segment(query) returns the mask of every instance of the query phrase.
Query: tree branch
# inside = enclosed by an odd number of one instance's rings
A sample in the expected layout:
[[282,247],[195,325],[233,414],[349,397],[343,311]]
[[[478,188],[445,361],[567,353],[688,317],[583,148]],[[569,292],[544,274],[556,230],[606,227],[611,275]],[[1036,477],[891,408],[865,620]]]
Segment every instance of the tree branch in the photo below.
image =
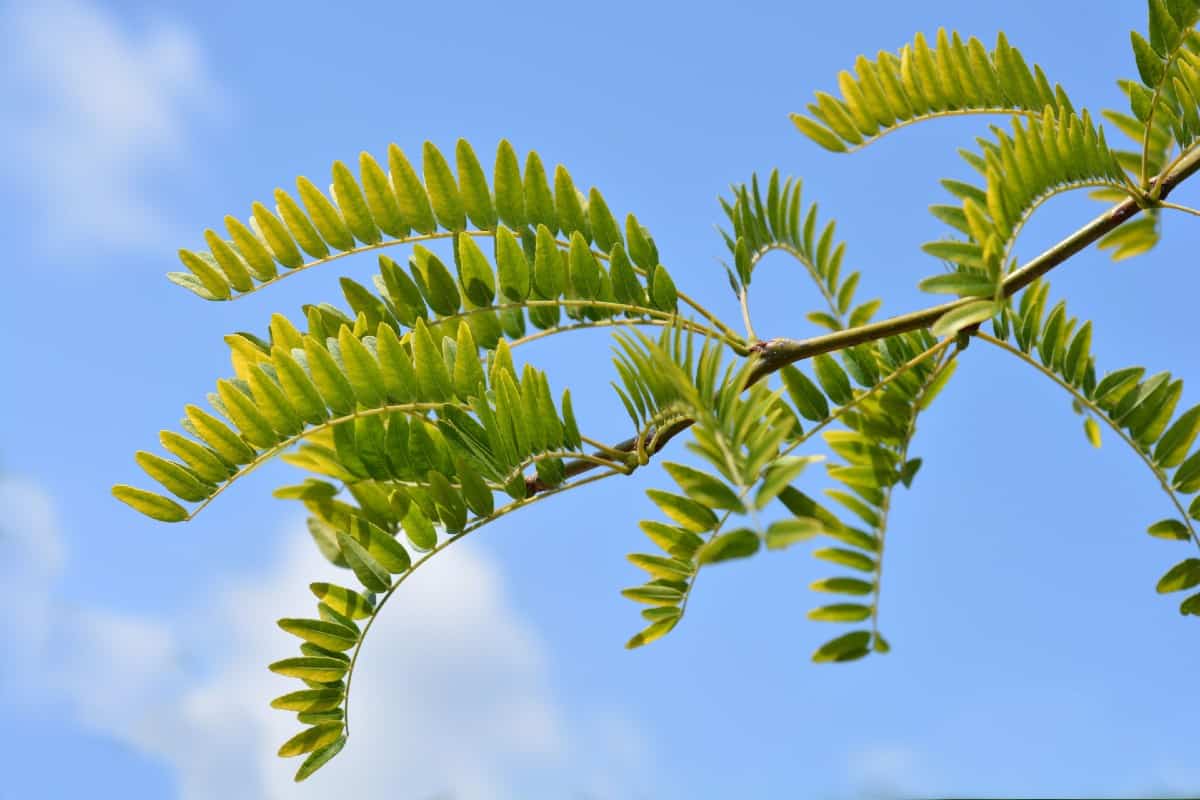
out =
[[[976,301],[980,298],[961,298],[956,300],[860,326],[806,339],[777,338],[757,343],[752,349],[756,362],[747,381],[748,386],[795,362],[900,334],[930,327],[947,312]],[[1157,198],[1130,198],[1115,205],[1106,212],[1010,274],[1003,282],[1003,297],[1010,297],[1147,209],[1164,200],[1177,186],[1200,170],[1200,148],[1188,154],[1165,173],[1152,179],[1147,190],[1148,195],[1161,185]],[[691,420],[681,420],[657,435],[653,431],[645,435],[642,444],[649,446],[653,443],[652,455],[663,449],[670,440],[693,424]],[[597,467],[593,461],[579,460],[565,464],[566,477],[573,477]],[[637,449],[638,438],[631,438],[612,446],[610,450],[632,452]],[[527,492],[532,495],[550,488],[534,477],[527,480]]]

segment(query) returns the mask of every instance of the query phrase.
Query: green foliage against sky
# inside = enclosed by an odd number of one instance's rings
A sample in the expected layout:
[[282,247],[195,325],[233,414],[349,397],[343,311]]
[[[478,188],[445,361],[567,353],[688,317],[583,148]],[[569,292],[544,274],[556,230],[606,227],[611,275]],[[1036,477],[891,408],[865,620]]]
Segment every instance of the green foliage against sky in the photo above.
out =
[[[817,539],[813,556],[829,565],[829,575],[810,586],[823,597],[808,618],[844,626],[812,655],[819,662],[849,661],[891,649],[880,629],[880,593],[889,510],[896,487],[911,488],[923,462],[909,450],[918,423],[971,345],[1009,352],[1069,393],[1089,441],[1099,447],[1102,427],[1139,454],[1175,509],[1147,530],[1154,538],[1199,544],[1200,493],[1200,405],[1178,413],[1183,381],[1136,367],[1102,371],[1092,352],[1092,327],[1051,297],[1047,273],[1094,242],[1123,260],[1153,249],[1162,212],[1200,213],[1166,201],[1172,189],[1200,168],[1200,6],[1191,0],[1150,0],[1148,36],[1132,34],[1139,79],[1121,82],[1131,108],[1090,115],[1000,35],[994,48],[944,31],[855,64],[793,120],[800,132],[827,150],[847,153],[917,121],[973,113],[998,119],[961,156],[979,173],[976,182],[943,181],[950,198],[930,208],[947,233],[924,248],[945,266],[920,287],[953,300],[875,322],[881,301],[856,297],[860,274],[842,270],[845,247],[794,178],[753,176],[722,199],[727,277],[744,319],[724,322],[677,287],[649,232],[633,215],[617,216],[595,187],[583,193],[561,165],[549,172],[534,151],[523,158],[503,140],[488,171],[469,143],[459,140],[452,158],[426,143],[417,168],[399,147],[390,147],[385,166],[364,152],[357,170],[335,161],[327,194],[302,176],[294,195],[277,189],[273,208],[254,202],[246,222],[226,216],[224,233],[207,230],[207,252],[180,251],[185,269],[169,278],[207,301],[228,301],[347,255],[378,250],[379,273],[370,287],[342,278],[345,307],[322,303],[303,307],[304,329],[277,313],[262,332],[227,336],[234,372],[208,396],[209,410],[189,404],[180,430],[159,435],[167,457],[140,450],[136,461],[173,497],[123,485],[113,493],[134,508],[165,523],[189,520],[238,478],[276,456],[306,472],[305,480],[275,493],[306,506],[313,543],[346,574],[344,585],[313,583],[317,616],[278,621],[301,641],[298,654],[270,666],[304,685],[272,702],[305,726],[279,749],[282,756],[307,755],[296,777],[305,778],[340,752],[348,736],[350,687],[361,646],[380,612],[408,576],[446,547],[500,517],[585,484],[663,463],[663,487],[647,492],[660,514],[641,523],[647,551],[628,556],[647,581],[622,593],[642,607],[643,626],[627,644],[645,646],[680,624],[700,573],[709,566]],[[565,390],[531,364],[517,369],[512,350],[537,339],[592,328],[614,328],[614,388],[630,418],[630,439],[612,444],[589,437]],[[758,339],[748,304],[756,266],[772,250],[792,255],[825,301],[807,316],[829,332],[810,339]],[[1017,264],[1012,249],[1027,219],[1049,197],[1082,188],[1106,206],[1102,215],[1029,263]],[[1186,558],[1167,569],[1156,589],[1163,594],[1200,586],[1200,559]],[[838,486],[816,499],[803,480],[822,458],[803,449],[818,434],[834,456],[821,466]],[[686,435],[691,461],[665,460],[666,445]],[[451,246],[450,266],[426,245],[438,239]],[[1200,594],[1189,594],[1180,612],[1200,616]],[[1127,139],[1126,150],[1110,145],[1105,122]],[[404,265],[387,254],[408,245]]]

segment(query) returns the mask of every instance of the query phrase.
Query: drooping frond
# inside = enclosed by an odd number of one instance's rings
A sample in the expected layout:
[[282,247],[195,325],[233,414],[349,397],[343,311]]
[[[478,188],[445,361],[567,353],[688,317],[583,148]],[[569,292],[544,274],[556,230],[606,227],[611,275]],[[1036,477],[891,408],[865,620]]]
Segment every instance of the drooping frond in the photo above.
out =
[[773,170],[768,180],[766,198],[761,192],[757,175],[752,176],[751,183],[732,186],[732,201],[721,198],[721,205],[731,226],[731,232],[721,231],[733,261],[733,270],[726,265],[731,287],[740,297],[747,293],[757,263],[770,251],[783,251],[794,257],[806,270],[826,302],[828,309],[807,314],[809,320],[832,331],[868,323],[881,304],[878,299],[855,305],[854,295],[860,276],[858,270],[842,274],[846,243],[835,241],[836,222],[830,221],[822,227],[818,221],[817,204],[813,203],[805,210],[802,201],[802,181],[788,176],[781,184],[778,170]]
[[881,51],[874,62],[860,55],[853,74],[845,70],[838,75],[840,98],[820,91],[808,108],[810,116],[792,114],[792,119],[801,132],[826,149],[843,153],[862,147],[892,131],[918,121],[962,114],[1031,114],[1039,117],[1047,106],[1070,111],[1072,107],[1062,86],[1052,86],[1039,66],[1030,69],[1022,55],[1000,34],[991,54],[975,37],[964,42],[957,32],[951,35],[939,28],[934,47],[930,47],[923,34],[917,34],[912,45],[906,45],[896,54]]
[[[1106,425],[1137,454],[1162,485],[1177,514],[1149,525],[1148,533],[1156,538],[1200,544],[1194,521],[1200,520],[1200,496],[1187,500],[1188,495],[1200,495],[1200,449],[1193,448],[1200,433],[1200,404],[1174,415],[1183,391],[1183,381],[1164,371],[1147,377],[1145,368],[1136,365],[1099,375],[1091,351],[1092,323],[1081,324],[1067,313],[1064,301],[1046,311],[1049,285],[1038,281],[1027,290],[1016,309],[1009,308],[995,327],[995,336],[980,333],[980,337],[1024,360],[1072,394],[1076,410],[1085,416],[1084,430],[1089,442],[1098,447],[1102,441],[1098,421]],[[1200,587],[1200,560],[1188,557],[1171,568],[1157,584],[1159,593],[1171,593]],[[1181,601],[1180,613],[1200,615],[1200,592]]]
[[1094,126],[1086,110],[1080,117],[1064,109],[1055,114],[1048,108],[1041,117],[1015,121],[1011,134],[993,127],[994,140],[980,139],[981,154],[964,151],[964,157],[985,177],[982,187],[961,181],[943,180],[943,186],[959,201],[959,205],[936,205],[930,210],[966,238],[941,240],[925,244],[925,251],[954,266],[954,271],[924,280],[920,287],[927,291],[999,300],[1000,284],[1008,270],[1012,248],[1022,227],[1036,209],[1049,198],[1073,189],[1102,187],[1121,196],[1129,196],[1123,170],[1107,144],[1103,129]]
[[[939,343],[925,332],[893,337],[859,351],[859,359],[870,358],[875,372],[866,376],[851,368],[850,373],[864,390],[850,389],[850,376],[832,357],[813,364],[817,381],[830,398],[847,404],[839,420],[846,429],[825,432],[826,443],[841,460],[827,465],[829,475],[846,488],[825,490],[827,495],[853,517],[849,523],[795,487],[789,487],[779,497],[800,523],[791,522],[804,536],[782,537],[770,547],[781,548],[820,534],[832,540],[833,546],[819,548],[812,553],[817,559],[855,571],[856,575],[835,575],[812,583],[813,591],[838,596],[837,601],[811,610],[810,620],[854,624],[869,621],[871,627],[840,635],[822,645],[812,656],[817,662],[848,661],[891,649],[878,627],[879,591],[889,512],[896,485],[910,486],[922,461],[908,456],[918,414],[927,407],[952,375],[953,354],[947,351],[952,339]],[[797,369],[789,367],[782,373],[794,406],[809,420],[824,412],[814,382]]]
[[[916,465],[903,458],[919,402],[930,399],[950,373],[935,371],[934,358],[952,343],[934,341],[927,333],[913,333],[845,352],[841,360],[825,355],[814,360],[814,379],[795,367],[784,368],[783,377],[791,408],[760,382],[741,394],[728,388],[741,385],[737,375],[713,383],[709,376],[720,372],[707,346],[697,356],[680,338],[630,341],[623,349],[626,356],[629,374],[653,376],[641,391],[626,388],[626,394],[639,394],[645,408],[673,408],[693,421],[690,449],[704,460],[704,468],[672,463],[664,465],[680,491],[649,490],[648,495],[667,519],[642,521],[641,529],[662,553],[632,553],[629,561],[649,574],[649,582],[623,591],[628,598],[651,607],[642,613],[650,625],[628,642],[631,647],[644,645],[670,632],[681,620],[701,566],[751,556],[764,547],[779,550],[822,534],[859,547],[873,536],[882,539],[891,487],[897,481],[910,481]],[[887,463],[901,462],[893,472],[877,471],[874,491],[868,491],[865,471],[852,464],[832,474],[884,505],[872,534],[850,527],[791,485],[813,458],[791,454],[816,434],[839,420],[886,452]],[[756,516],[778,498],[792,514],[761,529]],[[840,500],[864,508],[851,494],[839,493]],[[816,423],[807,432],[802,419]],[[905,408],[912,409],[908,417],[897,416]],[[827,587],[850,586],[834,580]],[[652,403],[651,398],[667,398],[667,402]]]
[[[236,479],[297,443],[301,447],[284,459],[311,471],[348,483],[373,480],[425,485],[431,480],[477,485],[482,478],[518,499],[526,496],[521,468],[536,456],[580,448],[579,437],[566,393],[559,412],[543,374],[529,366],[518,376],[503,344],[484,369],[469,325],[459,325],[456,339],[435,337],[420,319],[412,332],[400,339],[389,325],[381,323],[374,334],[360,338],[345,324],[327,339],[305,334],[293,348],[277,345],[246,368],[246,378],[219,381],[217,393],[209,397],[216,414],[189,405],[183,427],[192,438],[173,432],[162,433],[162,444],[178,461],[143,451],[136,458],[146,472],[179,500],[204,505]],[[162,521],[182,521],[194,514],[169,498],[120,485],[113,493],[138,510]],[[561,481],[561,457],[537,459],[538,474],[554,486]]]
[[280,757],[307,756],[294,776],[298,782],[306,779],[341,751],[349,734],[351,685],[362,644],[391,597],[414,572],[447,547],[504,515],[567,490],[617,473],[610,471],[545,491],[537,496],[493,507],[491,494],[480,480],[454,487],[435,472],[423,492],[408,488],[388,491],[386,484],[363,480],[347,487],[354,499],[339,499],[336,486],[316,479],[277,491],[278,497],[302,500],[310,512],[309,529],[317,547],[330,562],[349,571],[345,581],[311,583],[310,588],[317,600],[316,613],[312,618],[287,617],[278,621],[280,628],[300,639],[299,654],[270,664],[272,673],[301,680],[304,686],[274,699],[271,707],[295,714],[303,728],[280,747]]
[[663,554],[634,553],[629,561],[649,574],[648,583],[622,591],[627,598],[652,607],[642,613],[650,625],[631,639],[628,647],[644,646],[671,631],[681,619],[700,567],[757,553],[763,536],[745,524],[733,524],[770,504],[813,458],[782,455],[785,442],[799,431],[799,421],[778,394],[762,382],[744,389],[749,365],[737,369],[725,359],[723,349],[707,341],[697,350],[691,335],[666,330],[656,343],[643,335],[620,335],[618,365],[625,387],[617,388],[640,431],[653,430],[682,417],[691,421],[689,448],[702,458],[711,472],[675,462],[664,465],[683,493],[650,489],[647,494],[669,521],[642,521],[641,528]]
[[[825,533],[841,546],[816,550],[819,558],[871,573],[871,581],[842,575],[814,582],[813,590],[848,596],[852,599],[815,609],[809,617],[821,621],[856,622],[871,618],[872,628],[835,637],[813,654],[816,661],[846,661],[860,658],[871,651],[886,652],[890,647],[878,629],[879,582],[891,495],[897,483],[910,484],[922,461],[907,456],[918,412],[929,404],[952,373],[953,356],[938,364],[933,357],[944,354],[952,340],[937,343],[926,333],[913,333],[842,351],[841,360],[825,354],[812,360],[815,381],[795,366],[785,367],[781,376],[798,415],[817,424],[805,434],[798,420],[793,438],[769,469],[789,461],[791,452],[834,421],[844,421],[847,430],[826,433],[828,442],[848,463],[829,467],[830,474],[850,490],[832,492],[833,498],[871,524],[869,532],[847,524],[785,480],[763,479],[794,516],[773,522],[761,536],[769,549],[782,549]],[[761,233],[782,226],[762,222],[780,214],[770,199],[764,208],[754,180],[752,193],[735,190],[735,205],[723,204],[736,230]],[[837,287],[837,270],[809,269],[809,276],[825,295],[836,323],[851,303],[858,280],[857,273]],[[729,550],[742,556],[758,551],[751,527],[735,530],[740,545]],[[807,241],[798,243],[811,254],[815,207],[806,221]],[[821,237],[826,252],[832,239],[832,224]],[[725,238],[735,253],[744,239]],[[796,192],[791,216],[798,217],[799,198]],[[865,305],[868,317],[878,305],[878,300]],[[728,512],[719,520],[718,533],[729,521]],[[839,306],[834,306],[830,290],[836,288]],[[741,204],[743,213],[729,213]],[[757,213],[749,212],[752,198]],[[870,594],[869,606],[861,599]]]

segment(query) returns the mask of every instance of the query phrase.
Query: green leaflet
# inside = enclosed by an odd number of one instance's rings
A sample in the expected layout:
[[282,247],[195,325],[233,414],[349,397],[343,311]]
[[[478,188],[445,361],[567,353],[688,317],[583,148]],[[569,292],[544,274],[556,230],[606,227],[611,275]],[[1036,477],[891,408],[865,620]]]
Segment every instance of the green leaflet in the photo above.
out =
[[423,147],[423,168],[426,186],[432,207],[438,221],[444,228],[453,231],[462,231],[465,227],[465,212],[454,176],[441,152],[431,142],[424,142]]
[[855,631],[838,637],[825,643],[813,655],[813,661],[819,663],[841,662],[855,660],[869,653],[868,646],[871,640],[871,634],[866,631]]
[[1182,463],[1200,431],[1200,406],[1195,406],[1179,416],[1159,440],[1154,452],[1154,460],[1163,468],[1175,467]]
[[375,244],[381,240],[380,231],[376,225],[364,194],[350,169],[343,162],[335,161],[333,165],[333,183],[332,190],[347,227],[359,241],[368,244]]
[[871,616],[871,607],[852,603],[840,603],[821,607],[810,610],[807,615],[808,619],[815,621],[844,623],[861,621],[867,619]]
[[300,782],[306,779],[336,756],[343,748],[346,742],[346,737],[342,735],[329,744],[312,752],[301,765],[295,776],[295,781]]
[[600,291],[601,281],[601,272],[598,264],[582,234],[577,231],[572,234],[568,257],[568,272],[570,285],[575,295],[582,298],[593,299],[597,297]]
[[233,216],[227,215],[223,220],[234,246],[256,280],[265,281],[273,279],[277,274],[275,261],[262,238]]
[[681,559],[691,559],[704,542],[698,535],[686,529],[655,521],[644,520],[638,524],[642,531],[658,546],[673,557]]
[[1160,579],[1156,587],[1158,593],[1168,593],[1190,589],[1200,584],[1200,559],[1190,558],[1175,565]]
[[807,465],[816,461],[822,460],[822,456],[783,456],[771,462],[758,489],[755,500],[755,507],[760,510],[764,508],[798,477]]
[[346,251],[354,248],[354,238],[336,206],[317,189],[307,178],[299,177],[296,182],[298,191],[312,224],[326,243],[338,250]]
[[339,547],[349,566],[363,586],[374,592],[386,591],[390,586],[390,577],[386,569],[374,559],[364,547],[345,533],[339,531],[336,536]]
[[556,218],[560,229],[566,234],[573,236],[578,233],[584,237],[585,241],[591,240],[588,230],[588,222],[583,209],[579,192],[576,188],[568,172],[561,164],[555,167],[554,178],[554,190]]
[[374,612],[374,604],[367,598],[354,590],[324,582],[316,582],[309,585],[311,590],[318,600],[328,605],[339,613],[351,619],[366,619]]
[[522,185],[525,213],[529,224],[538,227],[544,227],[550,232],[551,236],[559,230],[553,196],[540,158],[536,152],[530,151],[527,155]]
[[654,307],[659,310],[670,312],[676,311],[678,300],[678,294],[674,283],[664,267],[660,264],[653,269],[652,290],[652,298]]
[[1149,526],[1147,533],[1154,537],[1170,540],[1183,541],[1189,541],[1191,537],[1188,529],[1186,525],[1178,520],[1174,519],[1164,519]]
[[271,703],[271,707],[280,710],[317,713],[336,709],[340,706],[344,698],[344,692],[339,689],[308,689],[292,692],[274,699]]
[[314,339],[305,336],[304,351],[311,378],[325,404],[337,415],[344,416],[353,411],[356,403],[353,388],[341,369],[328,350]]
[[876,587],[873,583],[849,577],[836,577],[818,580],[809,585],[811,590],[821,592],[859,596],[871,594]]
[[456,157],[462,201],[466,212],[473,224],[482,229],[491,230],[496,228],[497,218],[486,176],[470,144],[464,139],[460,138],[456,143]]
[[253,285],[248,266],[239,253],[212,230],[205,230],[205,239],[210,248],[211,257],[219,267],[225,278],[233,288],[240,292],[250,291]]
[[803,541],[807,541],[825,532],[825,528],[818,520],[808,517],[797,517],[779,520],[772,523],[768,528],[765,535],[765,542],[768,549],[775,550],[784,549],[792,545]]
[[795,367],[789,365],[781,371],[782,378],[791,399],[798,412],[807,419],[814,421],[821,421],[829,416],[829,407],[824,395],[818,388],[805,374]]
[[269,248],[273,258],[287,268],[297,268],[303,265],[303,258],[285,224],[260,202],[254,202],[252,209],[252,221]]
[[646,493],[661,511],[684,528],[695,533],[701,533],[712,530],[717,526],[718,520],[716,516],[709,508],[686,497],[650,488]]
[[711,509],[721,509],[744,512],[745,506],[735,491],[718,478],[685,465],[664,461],[663,467],[688,497]]
[[157,481],[170,492],[184,500],[196,502],[206,499],[215,487],[201,480],[192,472],[185,467],[145,451],[138,451],[135,455],[135,459],[148,475]]
[[454,396],[453,384],[448,370],[439,348],[435,344],[429,330],[422,320],[418,320],[412,332],[413,362],[415,375],[419,396],[433,402],[452,400]]
[[820,559],[866,572],[874,572],[877,567],[876,562],[869,557],[859,553],[841,548],[823,548],[813,552],[813,556]]
[[253,402],[263,417],[280,437],[287,437],[299,433],[303,428],[303,423],[281,386],[258,365],[254,365],[247,371],[247,381],[253,395]]
[[547,299],[555,299],[563,293],[566,273],[559,250],[552,231],[545,224],[540,224],[537,229],[537,236],[533,270],[533,284],[540,298]]
[[633,565],[648,572],[652,578],[658,578],[670,580],[687,580],[692,576],[694,569],[690,563],[671,558],[644,554],[631,554],[626,557]]
[[402,216],[409,226],[421,234],[432,234],[437,228],[429,198],[425,189],[412,166],[403,152],[397,145],[391,144],[388,150],[388,157],[391,181]]
[[832,357],[823,354],[816,356],[813,360],[814,366],[818,380],[827,395],[837,404],[843,405],[851,401],[854,395],[847,376],[845,372]]
[[622,244],[622,235],[615,218],[598,190],[592,188],[588,195],[588,212],[591,230],[596,244],[603,252],[611,252],[614,246]]
[[235,470],[211,449],[171,431],[160,431],[160,441],[163,447],[179,458],[200,479],[214,484],[222,481],[234,474]]
[[290,757],[307,753],[320,749],[332,743],[341,736],[344,726],[339,722],[332,722],[314,726],[306,729],[295,735],[280,747],[278,755],[282,757]]
[[402,522],[404,531],[412,545],[417,549],[423,551],[433,550],[437,543],[437,536],[435,528],[429,518],[419,507],[414,504],[403,518]]
[[621,594],[631,600],[653,606],[673,606],[682,601],[682,594],[678,589],[667,586],[646,585],[622,590]]
[[348,667],[348,662],[328,657],[316,657],[307,656],[287,658],[276,662],[270,665],[269,669],[277,674],[323,683],[336,681],[342,678]]
[[932,293],[952,294],[964,297],[970,296],[989,297],[995,294],[996,287],[994,281],[986,275],[968,272],[951,272],[924,279],[917,285],[921,290]]
[[405,549],[393,536],[369,521],[361,518],[353,518],[351,533],[354,539],[370,557],[389,573],[398,574],[406,572],[411,566],[411,558]]
[[494,169],[494,181],[496,206],[499,218],[510,228],[516,229],[526,225],[526,216],[521,171],[515,152],[508,141],[502,139],[498,146]]
[[753,530],[745,528],[716,536],[702,546],[697,554],[698,561],[702,564],[712,564],[752,556],[759,550],[761,542],[759,535]]
[[322,422],[328,417],[325,402],[306,371],[299,363],[294,356],[279,346],[272,348],[272,362],[281,387],[289,402],[304,421],[314,424]]
[[361,152],[359,159],[360,172],[365,203],[371,218],[383,232],[398,239],[409,234],[409,227],[405,222],[388,176],[376,160],[369,153]]
[[495,280],[486,257],[471,236],[461,235],[457,238],[460,281],[464,294],[476,306],[490,306],[495,298]]
[[424,299],[435,312],[443,316],[448,316],[456,313],[461,305],[461,298],[455,280],[447,268],[435,254],[418,244],[413,250],[413,256],[410,262],[413,269],[413,277]]
[[678,613],[675,616],[658,620],[631,638],[626,645],[626,649],[634,649],[649,644],[667,634],[675,627],[679,620]]
[[201,439],[226,462],[239,465],[248,463],[254,459],[255,454],[245,441],[214,416],[193,405],[189,405],[185,407],[187,421]]
[[311,643],[329,650],[342,651],[352,648],[358,642],[358,635],[357,631],[327,621],[286,618],[278,621],[279,627],[283,630]]
[[347,381],[359,403],[367,407],[374,407],[383,403],[388,393],[378,361],[357,336],[347,327],[342,327],[338,333],[338,342]]
[[957,307],[941,316],[930,330],[934,336],[940,337],[951,336],[968,327],[987,320],[996,314],[999,309],[991,300],[981,301],[967,303]]
[[188,517],[187,511],[177,503],[163,496],[127,485],[116,485],[111,489],[114,497],[153,519],[164,522],[178,522],[185,521]]
[[496,260],[499,276],[500,291],[509,302],[521,302],[528,298],[531,286],[531,271],[524,252],[513,233],[504,227],[497,231],[496,246]]

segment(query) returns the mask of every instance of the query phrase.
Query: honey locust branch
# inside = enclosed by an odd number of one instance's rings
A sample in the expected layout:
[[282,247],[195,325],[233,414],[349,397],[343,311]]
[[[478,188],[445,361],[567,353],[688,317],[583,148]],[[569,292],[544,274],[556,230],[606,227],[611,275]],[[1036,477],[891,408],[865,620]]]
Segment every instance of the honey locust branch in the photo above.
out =
[[[1008,275],[1002,283],[1002,297],[1009,298],[1147,209],[1156,207],[1180,184],[1200,170],[1200,149],[1196,149],[1180,159],[1167,171],[1151,180],[1144,195],[1124,200]],[[757,343],[752,347],[750,357],[756,361],[745,383],[749,386],[790,364],[862,344],[929,327],[947,313],[979,299],[967,297],[875,322],[807,339],[776,338]],[[649,431],[639,441],[651,456],[660,451],[675,437],[694,423],[686,419],[674,423],[662,432]],[[565,464],[565,477],[570,478],[596,468],[594,461],[580,459]],[[607,451],[632,453],[638,449],[639,437],[634,437],[610,446]],[[536,477],[527,480],[527,493],[534,494],[551,488]]]

